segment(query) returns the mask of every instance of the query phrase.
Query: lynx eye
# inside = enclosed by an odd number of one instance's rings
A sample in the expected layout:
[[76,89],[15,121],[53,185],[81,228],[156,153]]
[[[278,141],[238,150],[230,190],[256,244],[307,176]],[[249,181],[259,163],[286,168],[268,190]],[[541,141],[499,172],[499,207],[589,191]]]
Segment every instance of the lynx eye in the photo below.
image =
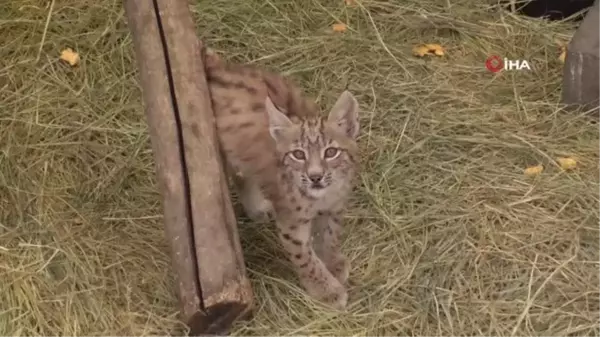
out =
[[304,151],[300,150],[293,150],[291,154],[293,158],[299,161],[302,161],[306,159],[306,157]]
[[332,147],[325,149],[324,157],[327,159],[331,159],[337,156],[339,152],[340,151],[336,148]]

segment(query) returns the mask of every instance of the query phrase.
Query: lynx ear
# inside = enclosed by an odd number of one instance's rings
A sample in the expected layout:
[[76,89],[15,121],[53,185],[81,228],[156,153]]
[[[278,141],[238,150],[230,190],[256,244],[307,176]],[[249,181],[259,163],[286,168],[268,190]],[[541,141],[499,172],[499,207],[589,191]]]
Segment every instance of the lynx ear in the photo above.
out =
[[328,122],[338,127],[341,132],[342,132],[352,139],[356,139],[359,133],[359,126],[358,113],[359,105],[356,99],[350,92],[346,90],[341,94],[331,110],[328,117]]
[[268,115],[269,123],[269,131],[273,139],[277,141],[280,140],[285,130],[293,125],[291,121],[288,117],[275,107],[275,106],[268,95],[265,100],[265,107]]

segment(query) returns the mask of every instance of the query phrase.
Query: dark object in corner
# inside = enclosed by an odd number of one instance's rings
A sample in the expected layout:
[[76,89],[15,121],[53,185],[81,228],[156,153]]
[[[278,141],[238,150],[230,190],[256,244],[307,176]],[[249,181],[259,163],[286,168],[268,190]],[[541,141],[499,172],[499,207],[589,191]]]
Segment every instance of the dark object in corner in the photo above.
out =
[[[518,13],[527,16],[537,18],[544,18],[550,20],[562,20],[578,14],[570,19],[574,21],[581,21],[584,17],[589,9],[593,4],[595,0],[533,0],[529,1],[523,0],[515,0],[515,8]],[[511,10],[510,0],[504,3],[508,4],[508,10]]]
[[600,0],[597,0],[579,26],[568,46],[563,72],[562,97],[562,102],[571,108],[582,108],[589,111],[587,112],[598,119],[599,106],[600,101],[599,86],[600,40],[598,27],[600,23]]

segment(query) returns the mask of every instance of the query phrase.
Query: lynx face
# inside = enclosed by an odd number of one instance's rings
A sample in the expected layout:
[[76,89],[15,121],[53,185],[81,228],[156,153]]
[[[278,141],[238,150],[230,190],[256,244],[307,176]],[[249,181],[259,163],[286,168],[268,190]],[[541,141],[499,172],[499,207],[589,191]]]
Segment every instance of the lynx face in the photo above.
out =
[[357,102],[349,92],[344,92],[335,104],[327,118],[313,118],[294,123],[273,105],[267,97],[266,107],[269,114],[270,132],[276,143],[279,158],[288,179],[306,195],[315,199],[346,192],[354,174],[356,147],[356,138],[358,134]]

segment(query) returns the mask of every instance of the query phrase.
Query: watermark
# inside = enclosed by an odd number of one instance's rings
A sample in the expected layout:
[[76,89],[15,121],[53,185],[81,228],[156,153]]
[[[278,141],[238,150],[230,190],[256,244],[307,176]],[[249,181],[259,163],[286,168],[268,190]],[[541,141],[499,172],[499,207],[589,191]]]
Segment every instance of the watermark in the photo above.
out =
[[485,66],[490,72],[495,73],[499,72],[503,70],[509,71],[516,70],[531,70],[531,66],[527,60],[509,60],[508,58],[504,58],[494,55],[487,58],[485,62]]

